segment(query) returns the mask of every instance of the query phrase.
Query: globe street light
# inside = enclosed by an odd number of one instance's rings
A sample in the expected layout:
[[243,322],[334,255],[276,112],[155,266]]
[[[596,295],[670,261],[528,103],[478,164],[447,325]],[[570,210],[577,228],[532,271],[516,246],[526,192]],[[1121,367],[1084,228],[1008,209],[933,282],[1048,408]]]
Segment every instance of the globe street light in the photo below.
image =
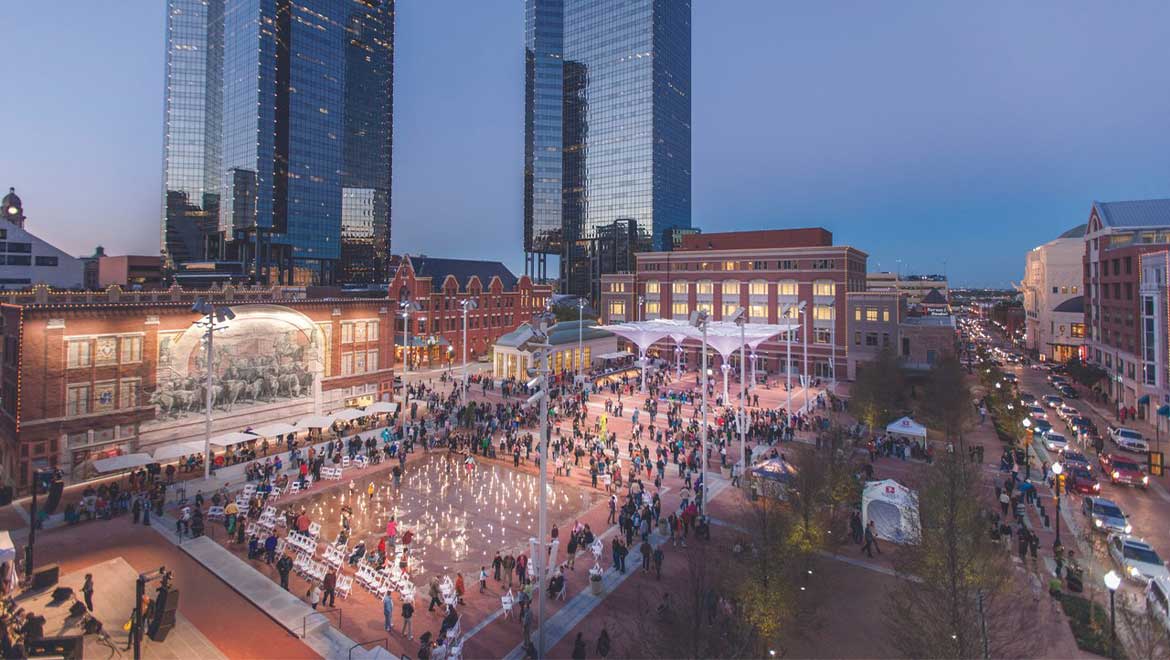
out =
[[1060,505],[1064,479],[1062,475],[1064,470],[1063,465],[1058,461],[1052,465],[1052,471],[1055,476],[1055,488],[1056,526],[1055,543],[1061,546],[1061,510]]
[[214,334],[218,331],[226,330],[225,322],[234,319],[235,315],[231,308],[225,305],[217,305],[198,296],[191,310],[205,317],[195,323],[204,330],[204,339],[206,351],[205,370],[205,431],[204,454],[204,480],[209,479],[212,461],[210,440],[212,435],[214,395],[213,387],[214,369]]
[[691,325],[700,329],[702,333],[701,372],[704,376],[702,380],[702,395],[701,404],[702,426],[700,436],[701,443],[702,461],[701,465],[702,473],[701,477],[703,484],[701,501],[702,511],[705,516],[707,511],[708,482],[706,478],[707,470],[707,434],[708,436],[707,385],[710,374],[707,367],[707,349],[708,313],[704,310],[700,309],[691,313],[690,318]]
[[463,372],[463,399],[466,400],[468,387],[468,363],[467,350],[468,340],[467,336],[468,332],[468,313],[478,308],[478,302],[473,298],[467,298],[461,302],[463,321],[463,346],[462,350]]
[[1103,578],[1105,585],[1110,593],[1110,622],[1111,626],[1110,635],[1111,642],[1110,647],[1110,653],[1112,658],[1116,658],[1116,644],[1117,642],[1115,624],[1115,592],[1119,588],[1121,581],[1121,577],[1114,570],[1110,570],[1105,574]]
[[1024,440],[1025,458],[1025,479],[1030,478],[1030,463],[1029,448],[1031,444],[1032,432],[1032,423],[1031,419],[1026,417],[1021,421],[1026,431],[1027,436]]

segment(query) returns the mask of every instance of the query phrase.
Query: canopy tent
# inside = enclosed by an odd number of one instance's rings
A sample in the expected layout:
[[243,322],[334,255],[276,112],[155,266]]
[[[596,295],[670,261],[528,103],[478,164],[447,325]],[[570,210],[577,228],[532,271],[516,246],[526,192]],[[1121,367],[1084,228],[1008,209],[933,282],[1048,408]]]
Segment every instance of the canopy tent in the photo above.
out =
[[260,437],[251,433],[243,432],[231,432],[210,438],[210,444],[222,447],[228,447],[259,439]]
[[874,522],[876,537],[898,543],[917,543],[920,539],[920,527],[917,494],[894,480],[866,482],[862,497],[862,523],[867,526],[870,521]]
[[192,454],[202,453],[205,448],[205,443],[199,439],[191,441],[169,444],[155,450],[153,454],[155,461],[160,461],[169,460]]
[[144,466],[155,462],[155,459],[151,455],[143,453],[135,453],[94,460],[93,465],[95,470],[100,473],[106,473],[136,468]]
[[791,464],[780,458],[772,458],[761,462],[753,466],[750,470],[753,476],[783,483],[789,483],[797,476],[797,469]]
[[300,429],[321,429],[331,427],[335,420],[333,416],[313,415],[299,420],[295,425]]
[[372,415],[373,413],[364,411],[354,408],[348,408],[335,413],[332,416],[335,421],[342,421],[347,422]]
[[0,530],[0,563],[10,561],[14,561],[16,558],[15,548],[9,532]]
[[272,438],[285,435],[299,431],[295,426],[282,422],[275,422],[250,429],[250,433],[262,438]]
[[919,424],[909,417],[903,417],[891,423],[886,428],[887,433],[907,437],[918,440],[925,446],[927,435],[927,430],[923,425]]
[[596,356],[595,359],[605,361],[626,358],[630,357],[634,354],[628,351],[616,351]]
[[366,407],[364,410],[367,414],[391,414],[395,413],[398,407],[398,403],[386,402],[383,401],[374,403]]

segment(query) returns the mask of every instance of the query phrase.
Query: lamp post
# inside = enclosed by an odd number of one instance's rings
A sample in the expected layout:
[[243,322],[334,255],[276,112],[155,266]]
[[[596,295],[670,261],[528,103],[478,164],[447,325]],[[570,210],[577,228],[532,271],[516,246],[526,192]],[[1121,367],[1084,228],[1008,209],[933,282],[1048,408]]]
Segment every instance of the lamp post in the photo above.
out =
[[702,458],[701,468],[702,472],[701,477],[703,484],[701,503],[704,516],[707,512],[706,506],[708,497],[708,483],[706,477],[708,465],[707,452],[708,419],[707,398],[708,371],[707,366],[707,347],[708,313],[704,310],[697,310],[691,313],[690,321],[693,326],[700,329],[702,333],[701,363],[702,383],[701,413],[702,417],[700,435]]
[[1061,495],[1063,488],[1064,479],[1063,474],[1063,465],[1058,461],[1053,463],[1051,470],[1055,476],[1055,498],[1056,524],[1055,543],[1061,546]]
[[1103,577],[1105,585],[1109,591],[1110,595],[1110,657],[1117,658],[1116,650],[1117,640],[1115,624],[1115,592],[1119,588],[1121,581],[1121,577],[1113,570],[1109,570]]
[[808,329],[809,319],[805,302],[801,302],[799,309],[801,316],[801,328],[803,347],[803,353],[802,357],[803,365],[803,389],[805,401],[804,406],[806,412],[810,409],[809,387],[811,383],[808,371]]
[[235,318],[234,312],[227,305],[217,305],[198,296],[191,310],[205,317],[196,323],[204,329],[204,338],[206,351],[205,368],[205,409],[204,480],[209,479],[212,460],[210,440],[212,432],[214,395],[213,387],[214,369],[214,332],[226,329],[225,322]]
[[405,288],[399,304],[404,322],[403,327],[403,347],[402,408],[400,415],[400,419],[403,436],[402,440],[405,444],[405,422],[409,400],[408,388],[406,379],[409,369],[409,329],[411,313],[420,309],[418,304],[408,299]]
[[38,516],[38,508],[37,495],[42,485],[46,486],[46,496],[50,485],[52,471],[45,468],[33,470],[32,479],[32,491],[31,514],[29,538],[25,548],[25,564],[24,568],[26,580],[31,581],[33,576],[34,554]]
[[1025,478],[1030,479],[1030,463],[1029,448],[1031,444],[1032,433],[1032,421],[1027,417],[1022,420],[1022,424],[1025,429],[1026,436],[1024,441],[1025,455]]
[[540,468],[538,524],[539,541],[536,554],[537,578],[540,584],[538,600],[537,617],[538,623],[537,658],[545,658],[545,615],[547,567],[549,556],[547,540],[547,465],[549,458],[549,427],[548,420],[549,398],[550,349],[547,333],[548,327],[555,322],[555,317],[546,311],[535,316],[532,326],[537,342],[531,345],[541,353],[540,364],[536,378],[529,383],[539,383],[540,391],[528,400],[529,404],[536,403],[535,399],[539,399],[540,429],[539,451],[540,455]]
[[472,298],[467,298],[461,302],[463,321],[463,346],[462,350],[463,370],[463,399],[466,400],[468,387],[468,359],[467,355],[468,337],[468,320],[469,312],[477,309],[478,305],[477,301]]
[[739,426],[741,474],[746,474],[748,463],[746,452],[746,364],[747,357],[746,350],[746,330],[747,314],[744,308],[740,307],[732,318],[733,322],[739,327],[741,336],[740,367],[741,386],[739,406]]
[[[791,354],[792,332],[791,324],[786,327],[786,362],[785,366],[787,403],[786,404],[786,415],[792,415],[791,396]],[[792,317],[791,311],[794,305],[789,304],[784,307],[783,313],[786,320]]]
[[586,303],[583,298],[579,298],[577,304],[579,311],[578,338],[577,363],[577,375],[580,375],[584,368],[583,339],[583,313]]

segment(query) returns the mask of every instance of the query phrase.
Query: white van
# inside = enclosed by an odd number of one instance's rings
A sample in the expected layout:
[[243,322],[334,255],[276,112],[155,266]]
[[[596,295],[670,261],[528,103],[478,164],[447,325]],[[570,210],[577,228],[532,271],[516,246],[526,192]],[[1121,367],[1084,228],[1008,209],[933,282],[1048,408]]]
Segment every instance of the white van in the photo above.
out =
[[1149,582],[1146,589],[1146,597],[1147,609],[1151,616],[1163,625],[1166,629],[1170,631],[1170,580],[1164,577],[1158,576]]

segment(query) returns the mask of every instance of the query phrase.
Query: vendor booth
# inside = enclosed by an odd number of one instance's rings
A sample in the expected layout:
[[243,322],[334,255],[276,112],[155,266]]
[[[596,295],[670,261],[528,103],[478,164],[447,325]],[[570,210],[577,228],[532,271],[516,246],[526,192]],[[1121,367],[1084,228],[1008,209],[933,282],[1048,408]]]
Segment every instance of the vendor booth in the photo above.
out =
[[903,417],[891,423],[886,428],[887,433],[919,442],[924,449],[926,446],[927,432],[926,428],[909,417]]
[[797,470],[795,466],[779,457],[764,460],[752,466],[749,471],[753,493],[759,495],[774,497],[780,499],[786,499],[787,490],[792,486],[797,476]]
[[874,521],[875,533],[878,538],[901,544],[906,543],[917,543],[920,538],[920,528],[917,493],[893,480],[867,482],[864,488],[862,498],[862,521],[867,527],[870,521]]
[[0,531],[0,564],[3,568],[0,572],[0,595],[9,596],[13,594],[18,586],[19,578],[16,567],[16,553],[14,544],[8,531]]

